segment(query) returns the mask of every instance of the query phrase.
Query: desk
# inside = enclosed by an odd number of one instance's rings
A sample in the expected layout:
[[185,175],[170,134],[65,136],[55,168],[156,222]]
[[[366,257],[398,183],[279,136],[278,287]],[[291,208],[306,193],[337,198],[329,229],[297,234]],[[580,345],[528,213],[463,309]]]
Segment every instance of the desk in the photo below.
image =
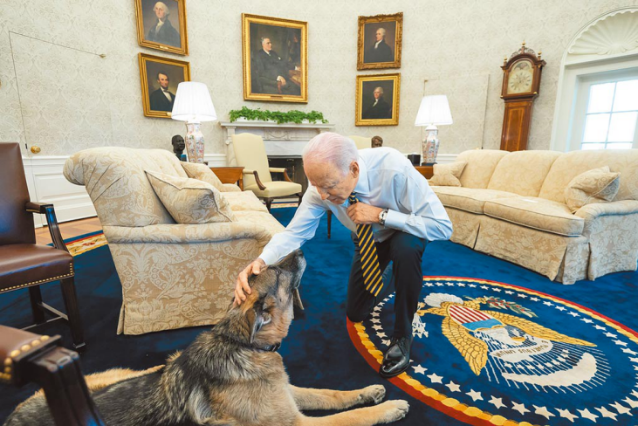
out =
[[221,182],[226,184],[228,183],[233,184],[237,183],[239,187],[243,190],[243,177],[242,175],[244,167],[211,167],[211,169],[220,180]]
[[415,166],[416,170],[423,175],[426,179],[430,179],[433,175],[433,166]]

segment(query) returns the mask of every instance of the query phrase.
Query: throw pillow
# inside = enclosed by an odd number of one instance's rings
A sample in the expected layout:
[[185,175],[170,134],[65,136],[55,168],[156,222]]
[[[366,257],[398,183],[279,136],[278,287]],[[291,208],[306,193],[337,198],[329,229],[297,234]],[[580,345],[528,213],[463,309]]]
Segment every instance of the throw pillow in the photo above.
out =
[[219,222],[234,222],[234,216],[227,200],[211,184],[195,179],[172,176],[157,172],[145,170],[150,183],[161,202],[176,222],[182,224],[199,224]]
[[435,164],[433,177],[429,180],[429,184],[433,186],[448,186],[461,187],[460,177],[461,177],[463,171],[467,164],[467,162],[458,161],[450,164]]
[[570,210],[574,213],[583,206],[587,204],[606,202],[612,201],[618,192],[620,183],[620,173],[616,172],[610,172],[608,165],[600,168],[592,169],[577,176],[569,183],[564,192],[566,203]]
[[181,162],[183,168],[189,178],[195,179],[209,183],[219,191],[221,192],[225,192],[221,181],[215,174],[207,165],[199,163]]

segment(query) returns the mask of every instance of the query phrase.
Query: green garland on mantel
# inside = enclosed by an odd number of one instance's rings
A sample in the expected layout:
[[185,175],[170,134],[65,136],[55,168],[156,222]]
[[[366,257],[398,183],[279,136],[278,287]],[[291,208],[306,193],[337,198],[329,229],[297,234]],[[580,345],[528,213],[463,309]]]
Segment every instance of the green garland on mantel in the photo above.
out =
[[325,123],[329,122],[324,117],[322,113],[313,110],[307,113],[297,110],[293,110],[286,112],[252,109],[243,106],[240,110],[231,110],[229,113],[230,122],[234,122],[239,118],[244,118],[248,120],[274,121],[278,124],[291,123],[301,124],[303,120],[307,120],[311,123],[316,123],[318,122]]

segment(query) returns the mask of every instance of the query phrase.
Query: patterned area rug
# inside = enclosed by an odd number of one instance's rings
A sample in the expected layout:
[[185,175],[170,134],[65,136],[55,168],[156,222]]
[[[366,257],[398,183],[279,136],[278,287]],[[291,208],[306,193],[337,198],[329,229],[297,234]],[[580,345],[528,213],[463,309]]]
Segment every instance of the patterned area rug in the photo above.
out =
[[[589,424],[604,425],[633,424],[632,409],[638,407],[636,372],[638,368],[638,338],[636,332],[596,312],[569,301],[533,290],[494,281],[441,276],[424,278],[421,302],[413,323],[412,365],[409,371],[392,380],[394,384],[413,397],[450,416],[473,425],[542,425]],[[358,351],[374,369],[378,370],[388,344],[393,322],[393,293],[376,306],[371,317],[362,323],[348,323],[349,334]]]

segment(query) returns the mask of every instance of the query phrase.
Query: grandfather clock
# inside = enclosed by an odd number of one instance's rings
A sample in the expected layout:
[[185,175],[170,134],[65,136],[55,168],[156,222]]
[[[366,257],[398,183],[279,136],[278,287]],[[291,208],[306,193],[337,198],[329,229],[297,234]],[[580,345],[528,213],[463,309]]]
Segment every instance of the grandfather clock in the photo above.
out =
[[509,58],[505,58],[502,68],[504,73],[501,98],[505,101],[504,117],[500,150],[517,151],[526,149],[529,133],[533,103],[539,92],[542,68],[547,64],[541,57],[541,51],[537,55],[533,50],[525,47],[525,42],[521,48],[513,53]]

